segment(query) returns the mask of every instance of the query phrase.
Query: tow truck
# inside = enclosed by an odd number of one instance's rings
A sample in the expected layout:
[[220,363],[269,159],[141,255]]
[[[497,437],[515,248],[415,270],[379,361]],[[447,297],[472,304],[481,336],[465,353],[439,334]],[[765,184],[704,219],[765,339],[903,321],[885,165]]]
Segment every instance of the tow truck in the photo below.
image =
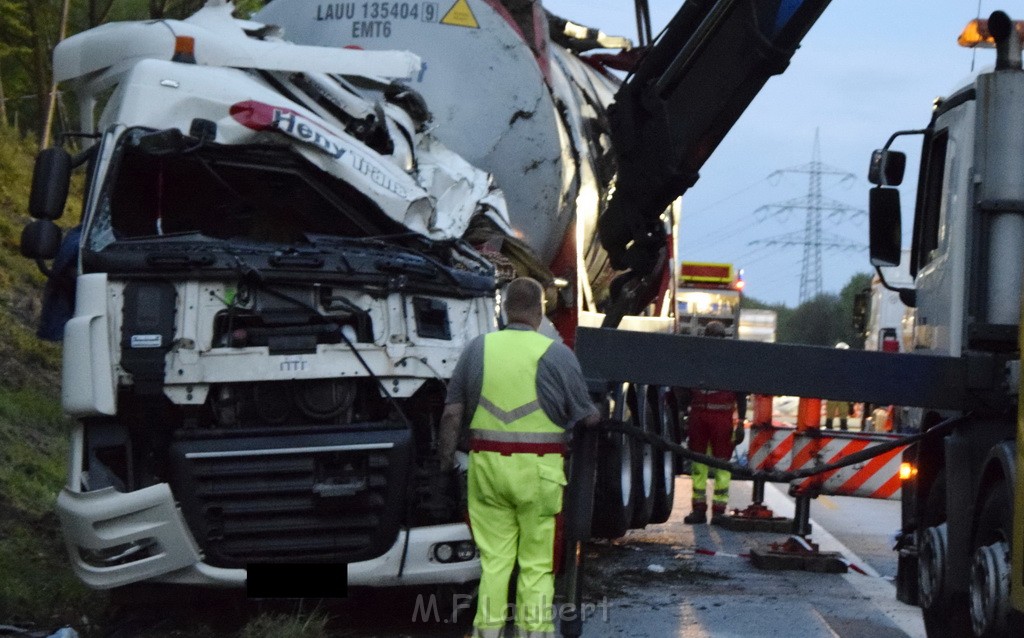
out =
[[[788,395],[910,406],[903,428],[912,432],[902,471],[902,526],[896,547],[899,553],[897,588],[899,600],[921,606],[928,638],[1005,637],[1018,635],[1024,619],[1024,560],[1020,547],[1024,533],[1024,478],[1017,471],[1024,418],[1019,402],[1024,231],[1024,71],[1021,63],[1022,23],[997,10],[986,20],[971,20],[958,41],[962,45],[995,47],[996,63],[933,105],[930,119],[923,128],[897,131],[870,160],[870,258],[882,284],[892,289],[915,314],[910,352],[859,351],[777,344],[641,335],[581,329],[576,348],[585,368],[593,377],[610,381],[746,389],[757,394]],[[903,259],[899,189],[906,167],[906,155],[891,148],[895,139],[917,136],[923,141],[908,269],[914,287],[885,279],[886,271],[900,266]],[[629,369],[626,358],[646,362],[642,370]]]

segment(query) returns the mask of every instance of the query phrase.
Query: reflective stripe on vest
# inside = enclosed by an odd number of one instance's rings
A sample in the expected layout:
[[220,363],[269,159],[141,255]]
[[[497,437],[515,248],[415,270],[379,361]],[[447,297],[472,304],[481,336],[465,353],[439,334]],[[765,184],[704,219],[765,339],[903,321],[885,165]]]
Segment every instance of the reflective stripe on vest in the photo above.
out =
[[731,412],[736,408],[735,393],[721,390],[695,390],[691,405],[691,411],[718,412]]
[[555,432],[513,431],[503,431],[476,429],[471,429],[470,434],[471,440],[476,440],[489,441],[501,443],[559,443],[564,442],[565,438],[564,431]]
[[[539,360],[554,341],[533,331],[507,329],[485,335],[484,340],[484,367],[480,398],[470,424],[472,440],[482,443],[522,446],[541,445],[545,447],[565,441],[565,430],[551,421],[541,408],[538,398],[536,377]],[[476,449],[490,449],[486,444]]]
[[476,429],[470,429],[470,451],[489,451],[507,455],[519,453],[530,454],[566,454],[565,432],[541,432],[503,431]]
[[708,404],[698,405],[694,407],[704,410],[709,411],[731,411],[735,408],[734,404],[726,404],[710,403]]

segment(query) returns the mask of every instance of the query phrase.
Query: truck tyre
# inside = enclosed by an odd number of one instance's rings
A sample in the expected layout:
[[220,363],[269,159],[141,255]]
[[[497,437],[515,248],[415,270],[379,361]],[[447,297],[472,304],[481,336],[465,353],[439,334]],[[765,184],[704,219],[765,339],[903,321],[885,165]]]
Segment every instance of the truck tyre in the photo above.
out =
[[[599,538],[617,538],[623,536],[629,528],[632,520],[634,506],[633,471],[633,447],[629,436],[619,433],[612,432],[605,434],[599,442],[594,505],[592,517],[592,536]],[[626,400],[629,386],[625,384],[613,393],[610,414],[612,419],[625,423],[630,422],[632,414]]]
[[973,547],[974,551],[969,588],[970,612],[972,628],[975,636],[982,638],[1009,638],[1008,619],[1010,604],[1010,542],[1012,531],[1011,514],[1012,502],[1004,482],[1000,481],[992,486],[977,519]]
[[[654,465],[655,487],[653,508],[650,523],[657,524],[666,522],[671,515],[675,494],[675,454],[665,449],[655,450]],[[675,403],[670,389],[662,387],[653,390],[650,394],[655,411],[655,419],[658,425],[657,432],[665,439],[676,443],[676,434],[678,427],[676,422],[677,416]]]
[[594,506],[592,517],[592,536],[599,538],[618,538],[624,535],[629,528],[633,513],[633,496],[632,447],[622,434],[612,433],[598,444],[598,464]]
[[[634,455],[633,478],[634,500],[634,509],[630,527],[642,530],[651,520],[655,502],[656,481],[655,466],[656,448],[651,443],[638,439],[633,439]],[[629,395],[633,418],[632,425],[639,430],[651,434],[658,434],[658,425],[653,404],[649,399],[646,386],[635,386]]]
[[921,519],[923,528],[918,531],[918,602],[921,607],[927,638],[971,638],[971,633],[967,598],[963,595],[950,595],[944,588],[945,569],[948,564],[948,548],[945,501],[946,481],[944,471],[935,480],[929,492]]

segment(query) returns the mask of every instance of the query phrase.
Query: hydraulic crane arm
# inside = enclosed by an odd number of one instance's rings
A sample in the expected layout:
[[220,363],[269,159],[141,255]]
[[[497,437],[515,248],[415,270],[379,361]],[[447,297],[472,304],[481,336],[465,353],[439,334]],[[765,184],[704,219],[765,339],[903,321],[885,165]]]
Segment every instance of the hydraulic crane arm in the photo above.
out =
[[611,133],[618,158],[618,181],[599,223],[599,234],[615,269],[628,269],[641,278],[655,267],[666,239],[659,218],[668,205],[696,182],[701,167],[771,75],[781,74],[806,33],[826,8],[830,0],[687,0],[620,88],[610,111]]

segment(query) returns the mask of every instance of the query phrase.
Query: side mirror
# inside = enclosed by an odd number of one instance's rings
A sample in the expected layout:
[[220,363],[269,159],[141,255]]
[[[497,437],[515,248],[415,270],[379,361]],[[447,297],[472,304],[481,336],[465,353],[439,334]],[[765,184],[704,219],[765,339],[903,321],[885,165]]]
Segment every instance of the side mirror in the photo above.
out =
[[870,289],[865,289],[855,294],[853,299],[852,324],[855,331],[859,333],[864,333],[867,326],[868,305],[870,296]]
[[68,195],[72,165],[72,157],[63,148],[48,148],[38,154],[35,162],[29,202],[29,212],[32,217],[39,220],[55,220],[61,218]]
[[868,180],[872,183],[879,186],[897,186],[901,184],[904,176],[906,165],[906,157],[905,153],[883,149],[873,151],[868,172]]
[[62,234],[60,229],[53,221],[43,219],[30,222],[22,231],[20,251],[24,257],[37,260],[51,260],[56,257],[61,244]]
[[869,191],[869,247],[871,265],[877,267],[892,267],[899,266],[901,258],[901,209],[898,189],[892,188],[876,187]]

